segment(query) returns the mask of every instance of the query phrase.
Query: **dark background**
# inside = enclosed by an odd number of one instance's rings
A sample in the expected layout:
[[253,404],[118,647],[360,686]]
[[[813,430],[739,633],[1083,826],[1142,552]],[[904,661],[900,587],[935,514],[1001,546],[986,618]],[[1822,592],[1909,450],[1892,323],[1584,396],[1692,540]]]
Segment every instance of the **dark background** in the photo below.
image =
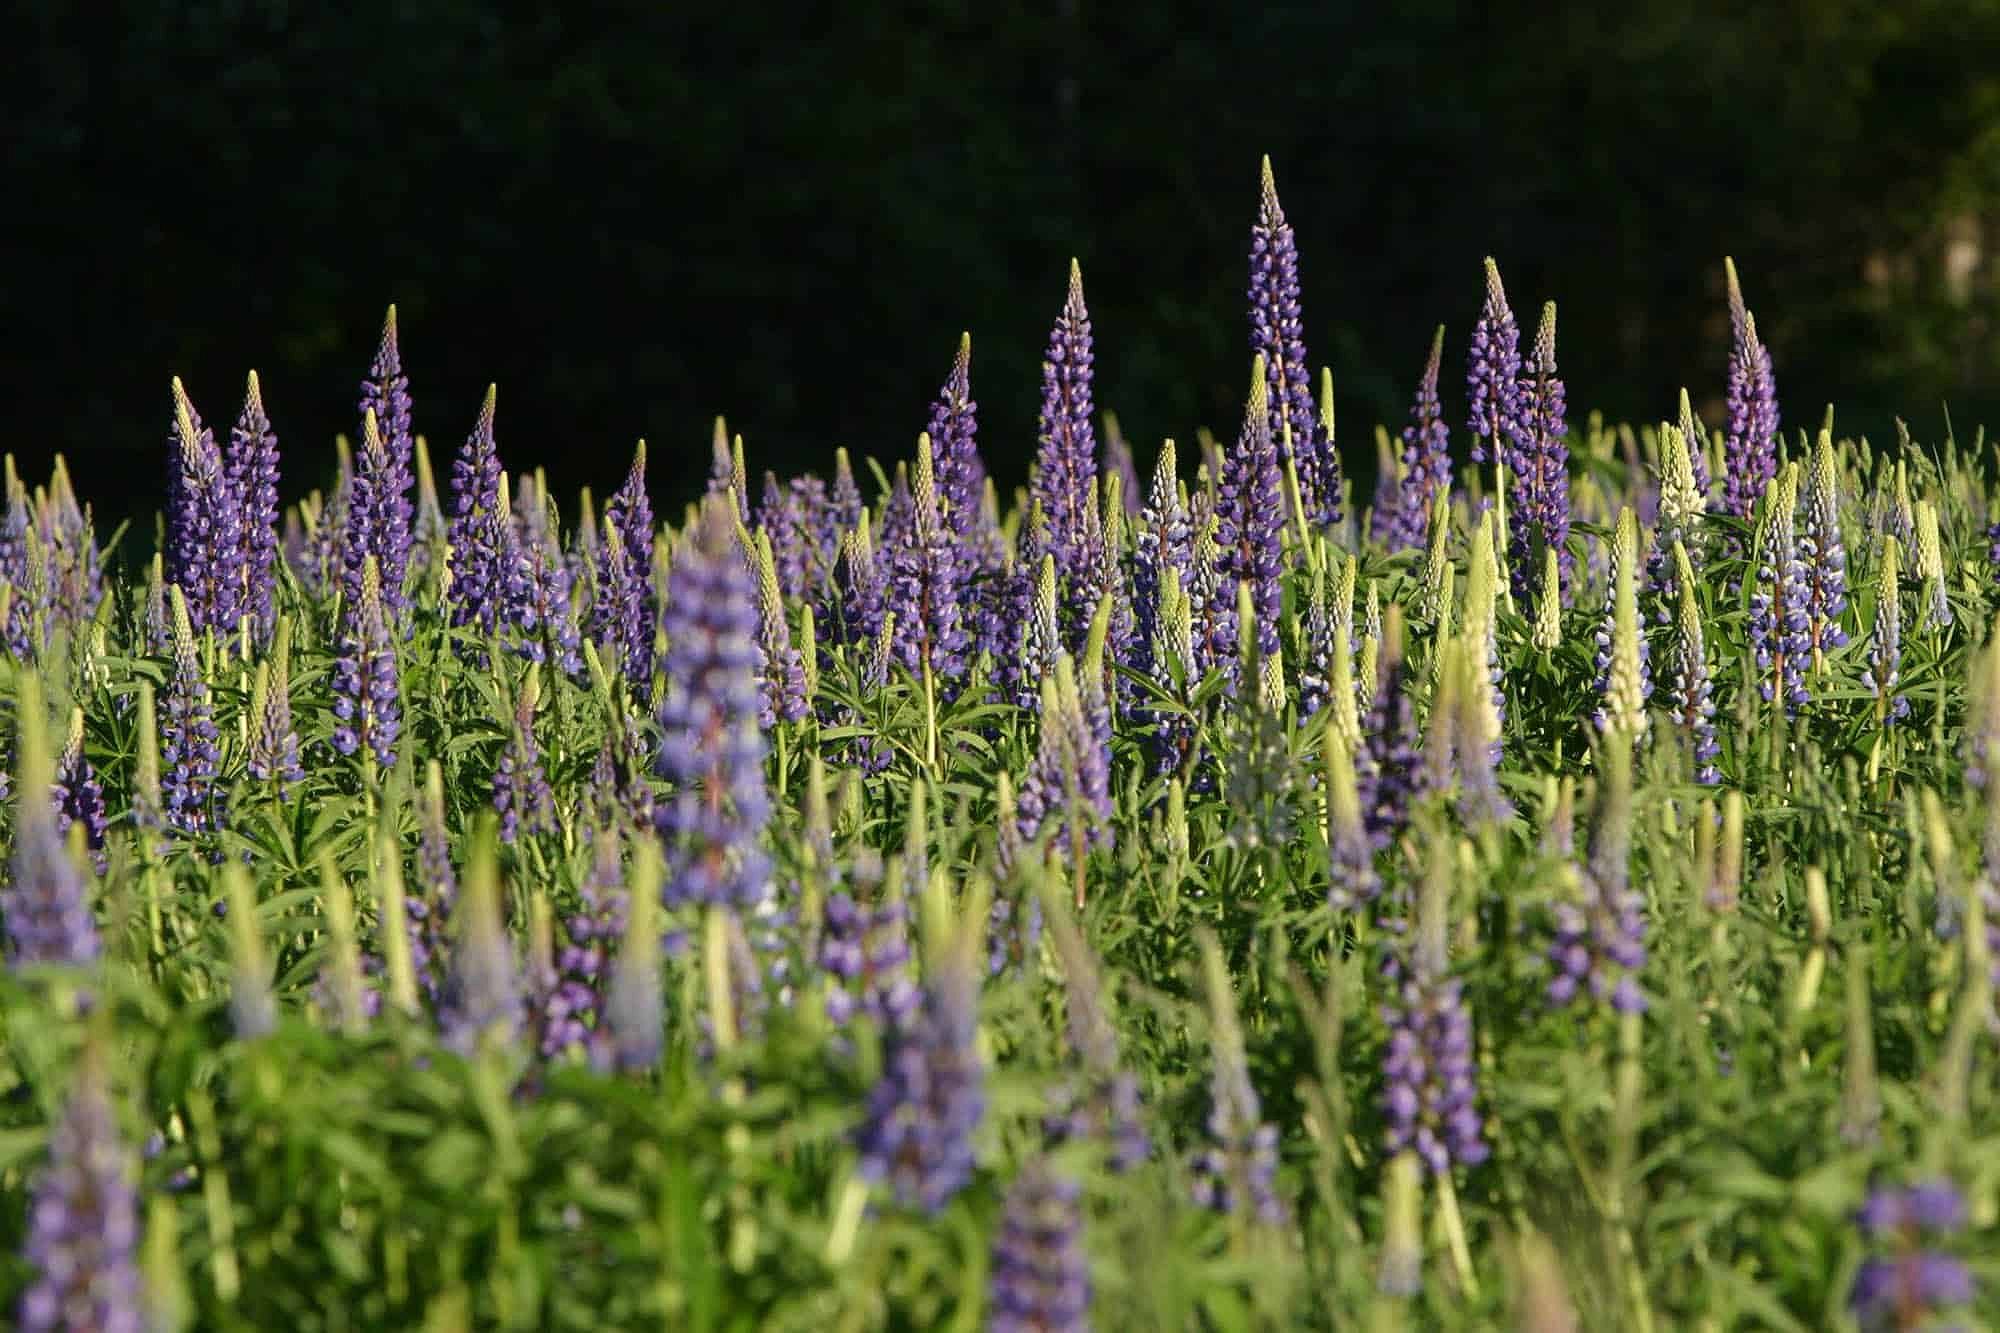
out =
[[1947,398],[1961,434],[1999,405],[2000,24],[1994,4],[1646,0],[1610,7],[1110,4],[827,6],[813,18],[765,6],[579,6],[515,20],[457,0],[347,4],[30,5],[8,27],[5,80],[7,447],[35,480],[60,448],[104,515],[154,508],[175,372],[219,430],[235,416],[244,370],[257,367],[285,453],[288,496],[324,479],[389,300],[399,302],[417,421],[442,469],[495,379],[503,457],[605,493],[640,434],[652,442],[655,496],[671,501],[699,485],[714,413],[745,434],[753,471],[828,468],[834,444],[890,460],[909,451],[962,328],[971,330],[984,450],[1003,482],[1020,479],[1032,447],[1040,356],[1071,254],[1081,258],[1097,334],[1099,406],[1118,412],[1145,465],[1160,436],[1233,431],[1248,370],[1243,291],[1260,153],[1269,152],[1301,246],[1309,349],[1334,368],[1350,465],[1367,470],[1374,422],[1400,423],[1434,323],[1447,324],[1446,412],[1462,420],[1464,338],[1479,308],[1481,256],[1497,256],[1523,322],[1556,298],[1572,410],[1658,418],[1685,381],[1716,416],[1727,349],[1720,257],[1734,254],[1774,360],[1788,424],[1839,403],[1843,424],[1883,431],[1893,411],[1936,439]]

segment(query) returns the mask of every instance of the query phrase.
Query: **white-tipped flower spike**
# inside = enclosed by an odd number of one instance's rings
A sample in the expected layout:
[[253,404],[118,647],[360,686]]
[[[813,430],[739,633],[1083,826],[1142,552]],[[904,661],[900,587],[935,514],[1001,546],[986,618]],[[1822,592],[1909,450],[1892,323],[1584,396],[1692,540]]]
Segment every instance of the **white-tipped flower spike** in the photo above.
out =
[[1637,516],[1629,506],[1620,511],[1614,546],[1613,628],[1604,706],[1599,725],[1603,731],[1625,737],[1628,743],[1635,743],[1644,737],[1649,721],[1646,707],[1650,689],[1643,639],[1639,636],[1635,574],[1637,543]]
[[1894,533],[1884,535],[1882,557],[1879,567],[1874,624],[1869,653],[1868,675],[1876,697],[1878,725],[1900,721],[1909,714],[1909,701],[1898,692],[1901,650],[1901,602],[1900,598],[1901,546]]
[[1353,748],[1330,720],[1324,735],[1323,763],[1327,797],[1327,834],[1331,876],[1328,902],[1335,912],[1351,911],[1375,897],[1379,888],[1362,813]]
[[344,879],[336,872],[330,856],[323,855],[320,862],[323,901],[325,905],[331,951],[322,991],[328,1019],[332,1026],[350,1034],[360,1032],[367,1025],[366,998],[355,923],[353,897]]
[[894,659],[894,646],[897,617],[895,611],[885,611],[880,631],[870,647],[870,655],[867,665],[867,676],[870,683],[879,688],[888,682],[891,665]]
[[1459,664],[1461,673],[1458,697],[1459,719],[1460,815],[1471,826],[1485,822],[1502,823],[1512,818],[1513,808],[1501,792],[1496,773],[1502,742],[1501,718],[1489,672],[1482,666],[1483,654],[1476,635],[1470,631],[1460,638]]
[[1160,618],[1165,644],[1165,661],[1161,664],[1175,663],[1183,674],[1192,679],[1196,666],[1192,611],[1188,596],[1183,589],[1179,570],[1168,565],[1162,572]]
[[1449,494],[1441,491],[1436,497],[1430,517],[1430,534],[1423,576],[1423,595],[1422,610],[1425,618],[1434,625],[1439,623],[1449,612],[1449,594],[1446,588],[1446,580],[1453,567],[1448,554],[1447,543],[1449,532]]
[[1915,507],[1916,550],[1915,555],[1915,573],[1924,585],[1926,609],[1923,625],[1927,628],[1949,626],[1954,618],[1948,601],[1937,508],[1930,500],[1918,501]]
[[[1366,589],[1364,626],[1366,635],[1380,643],[1384,637],[1382,609],[1378,587],[1372,579]],[[1368,685],[1372,689],[1372,682]]]
[[1849,637],[1841,622],[1847,608],[1847,559],[1840,518],[1841,470],[1829,426],[1821,429],[1811,457],[1802,502],[1801,550],[1807,569],[1811,645],[1816,670],[1823,669],[1825,651],[1845,646]]
[[1544,568],[1535,608],[1535,617],[1531,633],[1531,642],[1537,649],[1550,653],[1560,646],[1562,636],[1561,625],[1560,580],[1559,563],[1553,547],[1544,547]]
[[1023,668],[1031,687],[1034,680],[1048,671],[1063,648],[1060,630],[1057,574],[1053,554],[1044,552],[1037,575],[1034,601],[1029,622],[1025,629],[1026,638],[1023,653]]
[[1273,717],[1283,717],[1287,700],[1282,658],[1282,648],[1276,648],[1261,660],[1259,678],[1259,702],[1262,712]]
[[1388,1295],[1413,1296],[1421,1289],[1423,1261],[1421,1214],[1422,1168],[1415,1151],[1404,1151],[1389,1162],[1384,1189],[1384,1236],[1377,1269],[1377,1288]]
[[1696,781],[1708,786],[1720,781],[1714,762],[1720,751],[1715,732],[1711,681],[1705,650],[1704,631],[1695,590],[1697,585],[1691,561],[1682,543],[1673,543],[1673,560],[1678,573],[1679,603],[1668,688],[1670,709],[1675,723],[1685,735],[1694,765]]
[[1332,649],[1328,673],[1328,685],[1332,720],[1352,753],[1360,744],[1359,703],[1353,661],[1355,639],[1353,605],[1357,559],[1342,560],[1335,582],[1333,602],[1330,610]]

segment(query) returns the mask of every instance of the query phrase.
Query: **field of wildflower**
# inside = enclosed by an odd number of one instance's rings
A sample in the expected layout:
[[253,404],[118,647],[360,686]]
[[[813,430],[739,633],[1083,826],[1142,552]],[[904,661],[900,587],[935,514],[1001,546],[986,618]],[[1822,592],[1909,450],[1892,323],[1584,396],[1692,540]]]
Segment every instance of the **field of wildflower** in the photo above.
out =
[[[393,308],[338,453],[280,443],[254,373],[226,436],[204,421],[223,388],[172,383],[158,539],[101,534],[62,461],[32,483],[8,460],[0,571],[6,966],[0,980],[0,1297],[22,1330],[343,1329],[1896,1329],[2000,1324],[2000,779],[2000,652],[1991,636],[2000,541],[1984,440],[1848,437],[1831,407],[1781,413],[1772,360],[1728,265],[1732,351],[1654,419],[1625,426],[1568,412],[1552,303],[1520,322],[1490,259],[1477,325],[1417,349],[1409,423],[1358,441],[1304,345],[1299,260],[1267,164],[1250,239],[1247,405],[1234,438],[1167,441],[1141,465],[1094,397],[1092,327],[1075,265],[1048,341],[1030,486],[1002,498],[982,463],[968,337],[907,445],[809,477],[751,479],[754,453],[717,421],[707,497],[662,524],[649,497],[647,446],[598,498],[554,496],[507,440],[496,399],[424,410],[465,437],[439,471],[416,419]],[[1346,466],[1379,456],[1373,497],[1355,495]]]

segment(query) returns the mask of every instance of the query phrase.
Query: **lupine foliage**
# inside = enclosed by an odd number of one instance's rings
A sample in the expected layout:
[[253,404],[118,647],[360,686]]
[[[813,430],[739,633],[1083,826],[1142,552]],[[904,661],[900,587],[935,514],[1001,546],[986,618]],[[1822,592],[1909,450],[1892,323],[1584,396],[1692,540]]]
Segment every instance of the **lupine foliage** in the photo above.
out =
[[1778,434],[1771,355],[1743,311],[1715,486],[1702,427],[1682,401],[1631,429],[1569,412],[1548,314],[1525,354],[1494,264],[1469,346],[1436,345],[1405,436],[1398,514],[1341,514],[1331,394],[1306,395],[1298,256],[1269,181],[1253,230],[1251,403],[1224,443],[1164,449],[1142,496],[1109,421],[1100,458],[1093,334],[1076,269],[1046,356],[1038,474],[1011,510],[985,486],[964,341],[913,464],[767,481],[753,510],[745,443],[716,423],[713,495],[664,528],[655,524],[643,450],[600,511],[502,469],[488,395],[442,501],[420,445],[393,315],[335,474],[274,524],[277,437],[255,383],[226,457],[176,381],[161,560],[105,579],[89,518],[60,466],[34,491],[9,462],[0,544],[0,752],[6,755],[0,992],[0,1301],[26,1327],[1009,1327],[1832,1328],[2000,1318],[2000,1094],[1993,1037],[2000,921],[2000,643],[1986,444]]

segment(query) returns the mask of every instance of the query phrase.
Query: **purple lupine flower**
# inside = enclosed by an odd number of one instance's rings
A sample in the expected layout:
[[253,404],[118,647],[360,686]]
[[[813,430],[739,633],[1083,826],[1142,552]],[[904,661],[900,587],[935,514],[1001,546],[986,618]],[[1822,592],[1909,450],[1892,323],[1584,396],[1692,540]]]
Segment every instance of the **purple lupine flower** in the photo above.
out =
[[108,828],[108,816],[101,784],[96,771],[83,751],[84,721],[81,707],[72,710],[66,742],[57,758],[53,794],[58,836],[64,835],[72,824],[80,825],[98,873],[103,874],[106,867],[105,845]]
[[835,476],[829,491],[827,521],[834,533],[843,533],[857,526],[865,509],[864,501],[854,476],[846,448],[837,448],[835,452]]
[[1364,828],[1376,849],[1386,848],[1408,826],[1416,801],[1428,790],[1428,769],[1424,763],[1415,709],[1406,689],[1407,667],[1403,659],[1399,634],[1393,634],[1380,648],[1377,682],[1370,709],[1363,723],[1363,743],[1354,760]]
[[302,543],[295,569],[302,585],[314,598],[330,598],[342,573],[341,562],[353,492],[353,472],[351,454],[344,436],[336,438],[336,468],[333,490],[324,498],[316,490],[308,499],[312,521],[309,533],[302,534]]
[[1195,500],[1191,521],[1194,534],[1190,558],[1191,576],[1185,588],[1190,606],[1197,676],[1219,668],[1233,677],[1239,663],[1239,640],[1236,617],[1237,605],[1234,586],[1223,577],[1225,554],[1217,542],[1211,499],[1205,494]]
[[883,1026],[910,1019],[921,995],[911,978],[908,910],[902,900],[878,898],[882,871],[878,857],[857,865],[848,876],[853,890],[836,890],[826,897],[818,961],[831,980],[824,1000],[829,1021],[843,1027],[858,1013]]
[[1512,536],[1510,558],[1516,594],[1525,600],[1536,596],[1544,564],[1543,549],[1553,549],[1557,552],[1560,589],[1566,592],[1575,560],[1568,547],[1570,517],[1567,461],[1565,391],[1555,360],[1556,332],[1555,303],[1545,303],[1533,350],[1519,378],[1519,411],[1511,443],[1510,462],[1514,479],[1509,518]]
[[758,533],[753,540],[753,554],[758,582],[759,646],[762,660],[760,721],[767,727],[777,721],[796,722],[804,719],[810,711],[803,657],[799,648],[793,644],[781,588],[768,533]]
[[441,768],[432,760],[419,812],[416,891],[407,895],[405,909],[412,964],[421,991],[434,1008],[441,1004],[450,947],[450,927],[458,898],[458,882],[450,854],[450,843],[446,825]]
[[1450,493],[1451,463],[1449,455],[1449,429],[1442,416],[1439,386],[1444,329],[1438,326],[1411,410],[1411,420],[1401,433],[1404,475],[1385,538],[1389,552],[1422,546],[1437,495]]
[[168,825],[192,836],[221,826],[221,796],[216,787],[221,752],[207,683],[202,674],[197,647],[185,599],[177,586],[171,591],[174,669],[160,725],[161,788],[163,816]]
[[1108,1164],[1115,1173],[1138,1169],[1150,1155],[1151,1143],[1142,1119],[1138,1079],[1121,1066],[1116,1033],[1100,993],[1101,983],[1089,946],[1072,921],[1060,919],[1053,932],[1062,964],[1068,1008],[1067,1032],[1078,1068],[1075,1075],[1052,1091],[1050,1107],[1043,1120],[1044,1133],[1053,1145],[1076,1139],[1097,1139],[1108,1151]]
[[824,485],[812,476],[796,478],[788,485],[780,484],[774,473],[766,472],[763,498],[758,511],[757,528],[770,542],[781,595],[786,599],[800,598],[823,577],[825,568],[817,530],[817,513],[825,505]]
[[918,678],[927,670],[950,692],[967,670],[967,637],[961,623],[964,576],[964,549],[946,528],[934,468],[932,439],[926,435],[919,438],[915,478],[912,487],[912,520],[901,543],[888,549],[889,571],[887,605],[895,614],[902,631],[895,646],[899,663]]
[[1043,383],[1037,454],[1032,474],[1031,497],[1040,506],[1048,525],[1046,552],[1054,556],[1059,577],[1066,586],[1081,574],[1098,529],[1096,448],[1093,421],[1093,359],[1091,321],[1085,305],[1079,264],[1072,260],[1066,302],[1052,330],[1042,370]]
[[518,504],[512,506],[513,527],[511,546],[514,556],[510,581],[509,618],[521,635],[514,650],[531,662],[546,663],[574,679],[582,676],[581,635],[572,594],[575,571],[563,552],[557,526],[554,498],[545,494],[542,485],[524,482]]
[[1086,708],[1071,659],[1064,655],[1057,657],[1054,670],[1042,685],[1037,754],[1021,784],[1018,805],[1019,832],[1023,842],[1032,842],[1046,831],[1049,835],[1048,856],[1058,862],[1081,856],[1086,847],[1110,845],[1112,806],[1109,779],[1109,759]]
[[511,844],[522,831],[532,834],[553,832],[555,828],[554,801],[533,728],[538,695],[538,679],[533,667],[516,698],[511,735],[503,748],[492,781],[492,802],[499,815],[500,841]]
[[1902,621],[1900,575],[1900,544],[1892,534],[1885,538],[1883,555],[1880,567],[1874,626],[1870,641],[1867,675],[1878,702],[1878,714],[1887,725],[1906,720],[1910,712],[1910,700],[1899,691],[1901,651],[1900,641]]
[[969,374],[971,343],[969,333],[962,335],[953,366],[932,407],[927,428],[934,452],[940,514],[948,531],[954,537],[972,569],[987,568],[995,554],[996,533],[989,530],[982,505],[987,472],[977,446],[977,403],[972,397]]
[[382,442],[382,455],[375,456],[365,449],[356,461],[356,481],[368,472],[367,501],[373,511],[365,527],[350,529],[354,536],[365,539],[365,547],[351,547],[344,553],[350,598],[358,593],[359,572],[367,556],[373,554],[378,562],[385,616],[399,619],[407,605],[404,591],[411,550],[414,507],[412,500],[414,440],[408,382],[401,365],[395,306],[389,306],[378,351],[359,390],[357,414],[365,421],[372,413]]
[[936,1214],[966,1185],[975,1167],[973,1137],[986,1107],[985,1074],[977,1043],[978,976],[963,945],[944,949],[926,977],[916,1009],[890,1023],[884,1045],[881,1076],[869,1094],[859,1135],[861,1178],[873,1183],[888,1182],[898,1204]]
[[1471,1021],[1458,980],[1438,973],[1419,956],[1401,958],[1393,951],[1385,961],[1384,976],[1394,990],[1381,1012],[1390,1034],[1384,1054],[1385,1147],[1388,1157],[1413,1149],[1433,1174],[1445,1174],[1454,1165],[1470,1167],[1486,1160],[1489,1150],[1475,1103],[1477,1085]]
[[278,446],[263,403],[258,375],[253,370],[248,377],[244,404],[232,430],[226,458],[226,476],[237,503],[242,552],[243,612],[251,617],[259,643],[268,643],[275,626],[274,594],[277,555],[279,459]]
[[1510,443],[1516,436],[1521,413],[1521,363],[1518,325],[1506,297],[1496,262],[1489,256],[1485,262],[1485,296],[1483,310],[1472,334],[1468,367],[1468,428],[1472,439],[1470,457],[1475,462],[1491,460],[1504,467],[1511,462]]
[[556,1059],[573,1050],[586,1050],[601,1067],[615,1063],[604,1016],[607,989],[612,974],[611,953],[625,928],[629,897],[625,890],[620,841],[615,834],[601,828],[592,835],[591,864],[577,890],[581,910],[565,919],[563,943],[538,960],[531,1011],[538,1034],[538,1047],[544,1059]]
[[1304,512],[1314,524],[1324,527],[1340,522],[1341,482],[1339,460],[1329,441],[1320,438],[1304,339],[1296,242],[1293,229],[1283,215],[1268,157],[1263,160],[1258,219],[1252,230],[1248,298],[1251,352],[1260,362],[1266,388],[1263,400],[1266,433],[1278,455],[1278,472],[1288,461],[1295,468]]
[[36,1184],[29,1210],[23,1256],[34,1275],[23,1291],[17,1311],[18,1327],[25,1333],[94,1330],[98,1333],[139,1333],[147,1327],[137,1255],[140,1236],[138,1205],[129,1158],[120,1136],[101,1056],[87,1051],[49,1138],[49,1161]]
[[1055,1174],[1044,1160],[1037,1159],[1026,1165],[1006,1193],[1001,1223],[993,1243],[990,1288],[991,1306],[986,1326],[991,1333],[1087,1333],[1092,1292],[1088,1258],[1082,1247],[1080,1189],[1074,1182]]
[[735,516],[738,522],[747,525],[751,519],[748,493],[748,481],[744,466],[741,436],[735,437],[734,446],[724,418],[718,416],[715,421],[711,444],[711,463],[706,494],[713,496],[733,496]]
[[289,683],[289,628],[279,629],[268,666],[261,668],[257,680],[262,693],[254,693],[250,740],[246,766],[250,776],[259,781],[276,783],[281,794],[285,786],[305,780],[300,755],[300,745],[293,719]]
[[165,578],[184,592],[192,625],[198,631],[212,627],[220,637],[235,632],[243,605],[243,539],[240,507],[211,432],[202,422],[178,377],[173,380],[175,431],[170,454]]
[[388,624],[379,570],[371,554],[364,564],[359,598],[344,607],[342,631],[331,680],[334,725],[332,743],[342,755],[351,755],[364,748],[383,769],[393,768],[401,715],[397,654]]
[[876,640],[887,610],[884,561],[878,561],[865,522],[842,537],[833,577],[816,623],[831,645],[871,644]]
[[1893,1253],[1865,1260],[1856,1276],[1848,1302],[1862,1328],[1869,1330],[1912,1330],[1929,1326],[1928,1319],[1942,1310],[1971,1304],[1977,1296],[1973,1273],[1962,1260],[1937,1248],[1938,1242],[1964,1231],[1968,1218],[1963,1196],[1951,1181],[1939,1179],[1900,1189],[1885,1187],[1873,1190],[1856,1215],[1863,1232],[1876,1243],[1887,1243]]
[[1759,691],[1764,700],[1781,702],[1789,717],[1810,699],[1805,673],[1811,659],[1809,620],[1810,591],[1806,568],[1799,556],[1795,527],[1796,473],[1789,472],[1766,487],[1767,502],[1757,544],[1757,575],[1750,601],[1750,634],[1759,676]]
[[457,915],[448,972],[440,1006],[440,1025],[446,1047],[468,1056],[489,1036],[510,1042],[521,1027],[524,1003],[514,949],[504,920],[492,835],[483,831],[476,838]]
[[756,588],[735,547],[728,507],[710,500],[672,562],[665,613],[668,649],[665,661],[666,691],[658,714],[663,736],[656,769],[675,789],[655,810],[656,827],[668,843],[667,902],[729,904],[750,910],[762,903],[770,892],[769,860],[758,844],[771,808],[763,771],[765,744],[758,725],[759,705]]
[[1626,884],[1611,884],[1588,868],[1574,867],[1577,893],[1556,905],[1554,934],[1547,955],[1552,974],[1545,993],[1552,1007],[1563,1008],[1585,992],[1622,1013],[1643,1012],[1648,1006],[1636,983],[1636,974],[1645,962],[1643,898]]
[[626,679],[641,683],[640,698],[652,673],[656,606],[651,580],[654,520],[646,485],[646,445],[641,440],[625,480],[607,504],[590,633],[598,642],[612,645]]
[[1224,1214],[1248,1213],[1261,1222],[1274,1225],[1284,1222],[1287,1212],[1276,1188],[1278,1130],[1275,1125],[1262,1121],[1260,1100],[1251,1082],[1247,1060],[1224,965],[1211,939],[1208,943],[1209,986],[1214,1030],[1210,1091],[1211,1109],[1207,1124],[1210,1145],[1194,1155],[1194,1198],[1198,1204]]
[[1806,569],[1810,649],[1815,655],[1847,645],[1849,638],[1840,620],[1847,608],[1847,563],[1839,513],[1840,501],[1839,469],[1833,450],[1830,430],[1822,430],[1805,477],[1799,541],[1800,558]]
[[1106,413],[1107,427],[1104,470],[1108,485],[1110,478],[1116,477],[1119,485],[1121,519],[1127,522],[1137,517],[1143,494],[1143,484],[1138,473],[1135,457],[1130,443],[1118,428],[1115,415]]
[[0,894],[0,915],[4,915],[9,962],[14,966],[48,964],[80,966],[93,962],[102,950],[84,876],[67,853],[55,802],[50,800],[50,769],[42,720],[38,715],[42,705],[39,689],[29,688],[16,703],[20,729],[15,757],[21,768],[15,815],[10,883]]
[[1715,761],[1720,752],[1714,719],[1715,709],[1700,612],[1695,599],[1693,572],[1684,547],[1676,542],[1673,555],[1680,569],[1680,606],[1670,660],[1668,690],[1669,708],[1674,724],[1687,739],[1697,783],[1714,786],[1721,780]]
[[[1282,539],[1285,509],[1279,459],[1270,431],[1270,415],[1262,408],[1267,384],[1262,372],[1254,375],[1250,401],[1236,448],[1226,455],[1218,489],[1216,542],[1220,553],[1219,571],[1224,592],[1233,597],[1236,583],[1248,584],[1257,618],[1256,639],[1259,655],[1267,657],[1278,650],[1281,603]],[[1233,648],[1218,661],[1235,678],[1230,665],[1236,658]]]
[[1749,519],[1764,488],[1777,474],[1777,456],[1780,421],[1770,354],[1758,337],[1754,317],[1745,306],[1733,261],[1725,259],[1732,340],[1727,386],[1727,423],[1724,442],[1725,471],[1723,509],[1741,519]]
[[490,385],[476,421],[453,463],[448,538],[450,579],[446,594],[451,625],[474,628],[482,636],[496,633],[506,612],[504,592],[508,569],[514,561],[513,534],[501,504],[502,467],[493,435],[497,387]]
[[1178,482],[1176,449],[1171,439],[1162,445],[1150,486],[1136,523],[1133,574],[1133,603],[1136,619],[1132,651],[1126,665],[1141,673],[1152,674],[1161,654],[1157,641],[1165,628],[1159,624],[1159,602],[1166,569],[1174,569],[1185,584],[1189,571],[1191,536],[1189,519]]

